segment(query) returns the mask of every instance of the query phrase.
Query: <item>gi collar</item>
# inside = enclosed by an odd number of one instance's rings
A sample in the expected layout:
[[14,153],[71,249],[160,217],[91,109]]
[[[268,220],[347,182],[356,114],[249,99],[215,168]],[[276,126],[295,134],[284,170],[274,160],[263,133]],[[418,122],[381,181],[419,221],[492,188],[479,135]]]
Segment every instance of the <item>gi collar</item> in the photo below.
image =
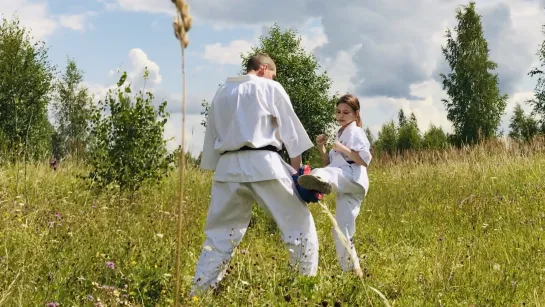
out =
[[356,120],[354,120],[343,129],[341,133],[341,129],[340,128],[337,132],[338,137],[340,137],[345,131],[350,130],[354,128],[354,126],[357,126],[357,124]]
[[241,82],[250,81],[250,80],[259,78],[258,76],[250,74],[246,75],[236,76],[228,77],[226,81],[227,82]]

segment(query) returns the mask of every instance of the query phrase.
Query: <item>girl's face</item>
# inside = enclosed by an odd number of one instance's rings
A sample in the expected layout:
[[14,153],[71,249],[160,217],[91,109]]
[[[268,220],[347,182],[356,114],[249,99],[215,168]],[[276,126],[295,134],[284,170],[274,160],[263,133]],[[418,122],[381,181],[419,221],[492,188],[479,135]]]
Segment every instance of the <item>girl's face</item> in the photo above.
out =
[[351,123],[356,120],[359,115],[359,111],[354,111],[348,104],[344,103],[341,103],[337,105],[336,110],[336,119],[339,124],[340,125],[344,128],[345,127]]

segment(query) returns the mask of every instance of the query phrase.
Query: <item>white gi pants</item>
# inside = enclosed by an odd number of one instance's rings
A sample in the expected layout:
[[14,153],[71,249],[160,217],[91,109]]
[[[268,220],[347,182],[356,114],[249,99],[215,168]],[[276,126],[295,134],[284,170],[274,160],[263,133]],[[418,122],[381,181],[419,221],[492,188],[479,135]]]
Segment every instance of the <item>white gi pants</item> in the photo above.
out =
[[252,209],[254,201],[269,212],[275,220],[281,232],[282,238],[290,254],[290,265],[299,267],[300,274],[312,276],[316,275],[318,266],[318,240],[314,222],[311,212],[296,192],[293,179],[280,179],[246,183],[224,182],[213,181],[211,202],[205,227],[206,239],[198,261],[191,295],[210,287],[214,287],[223,278],[229,262],[234,253],[234,248],[238,246],[246,231],[252,215]]
[[[333,227],[332,232],[336,247],[337,256],[341,267],[343,271],[347,271],[361,268],[360,267],[359,259],[352,241],[356,230],[356,219],[359,214],[360,210],[365,194],[364,188],[352,180],[353,176],[353,171],[350,165],[346,165],[339,167],[329,167],[312,169],[311,174],[319,177],[332,185],[332,190],[336,195],[336,206],[335,215],[336,221],[341,231],[345,236],[352,251],[347,250],[339,238],[336,230]],[[351,253],[356,258],[351,257]]]

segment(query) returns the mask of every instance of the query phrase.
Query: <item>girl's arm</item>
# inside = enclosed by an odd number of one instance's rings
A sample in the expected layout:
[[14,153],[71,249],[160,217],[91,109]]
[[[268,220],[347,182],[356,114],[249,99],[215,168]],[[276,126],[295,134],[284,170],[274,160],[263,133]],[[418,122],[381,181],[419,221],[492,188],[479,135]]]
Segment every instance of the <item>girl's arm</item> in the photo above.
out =
[[330,160],[329,162],[329,157],[328,153],[324,150],[325,151],[320,151],[321,158],[323,166],[326,167],[328,164],[329,166]]
[[350,149],[338,141],[335,141],[333,149],[343,153],[345,154],[353,161],[357,164],[363,166],[368,167],[367,163],[360,156],[358,151],[355,151]]

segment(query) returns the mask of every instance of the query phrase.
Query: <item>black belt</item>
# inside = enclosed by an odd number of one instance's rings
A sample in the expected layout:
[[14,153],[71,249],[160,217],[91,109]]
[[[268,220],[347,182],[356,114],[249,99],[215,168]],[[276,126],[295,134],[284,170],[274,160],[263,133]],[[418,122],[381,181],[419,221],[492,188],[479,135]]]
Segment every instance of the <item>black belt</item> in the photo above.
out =
[[267,145],[267,146],[256,148],[251,147],[247,146],[244,146],[236,150],[226,151],[220,154],[222,154],[222,155],[229,152],[248,151],[257,150],[265,150],[273,152],[280,153],[280,149],[279,151],[278,148],[272,145]]
[[349,164],[353,164],[356,162],[352,161],[345,161]]

